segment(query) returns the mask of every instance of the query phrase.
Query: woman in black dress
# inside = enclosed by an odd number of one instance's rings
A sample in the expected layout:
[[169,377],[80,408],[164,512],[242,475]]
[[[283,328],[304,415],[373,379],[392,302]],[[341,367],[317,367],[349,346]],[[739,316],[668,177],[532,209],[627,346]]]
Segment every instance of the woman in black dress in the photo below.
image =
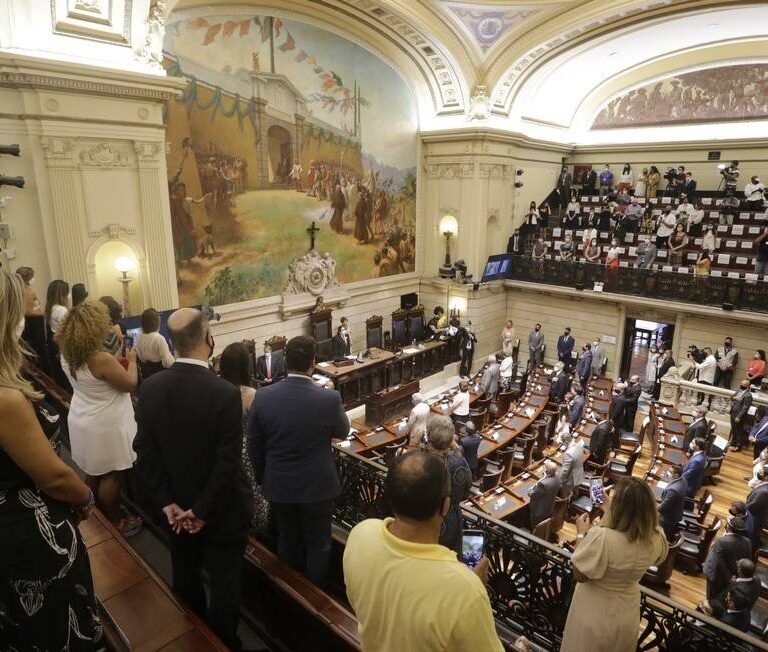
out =
[[59,459],[38,422],[34,402],[41,398],[21,376],[22,350],[19,341],[23,326],[23,288],[21,279],[0,267],[0,534],[0,639],[4,650],[46,650],[91,651],[104,649],[101,625],[97,616],[88,556],[76,526],[93,502],[93,495],[72,469]]

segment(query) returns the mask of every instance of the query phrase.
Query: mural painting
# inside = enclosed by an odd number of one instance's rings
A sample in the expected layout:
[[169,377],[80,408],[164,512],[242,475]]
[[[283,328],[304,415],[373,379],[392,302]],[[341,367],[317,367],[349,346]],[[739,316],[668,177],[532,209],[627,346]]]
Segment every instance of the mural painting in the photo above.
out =
[[311,241],[322,258],[335,260],[335,278],[345,283],[413,271],[415,266],[416,143],[417,120],[414,102],[404,81],[383,61],[351,42],[318,27],[278,17],[237,15],[200,16],[175,23],[171,14],[164,45],[165,66],[169,74],[187,79],[185,92],[166,106],[170,206],[180,300],[183,305],[204,302],[218,305],[279,294],[287,288],[289,264],[309,251]]
[[768,64],[745,64],[712,68],[680,74],[633,90],[614,98],[599,112],[592,125],[592,129],[598,129],[739,120],[760,119],[768,118]]

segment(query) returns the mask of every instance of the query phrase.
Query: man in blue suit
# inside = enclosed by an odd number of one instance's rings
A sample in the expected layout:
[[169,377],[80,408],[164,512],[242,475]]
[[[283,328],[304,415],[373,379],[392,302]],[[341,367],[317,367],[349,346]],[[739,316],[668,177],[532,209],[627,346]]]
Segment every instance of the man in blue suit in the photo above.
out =
[[692,443],[691,447],[693,454],[685,465],[683,471],[683,478],[687,481],[688,489],[687,497],[693,498],[702,485],[707,461],[705,450],[706,448],[706,440],[702,438],[695,438]]
[[349,431],[349,423],[338,393],[317,386],[310,377],[315,363],[316,344],[313,338],[299,335],[288,342],[285,349],[287,376],[282,382],[260,389],[256,394],[249,413],[246,436],[247,450],[257,482],[261,484],[264,496],[271,504],[278,529],[278,556],[320,586],[325,584],[331,548],[331,521],[334,499],[340,490],[331,444],[333,438],[345,438]]
[[585,343],[582,353],[577,365],[577,374],[581,382],[582,387],[586,392],[586,385],[591,375],[591,369],[593,360],[593,356],[590,343]]
[[570,393],[566,395],[566,399],[568,408],[569,421],[571,430],[575,430],[579,422],[582,418],[584,408],[585,400],[580,387],[573,387]]
[[566,372],[570,371],[572,364],[572,353],[575,343],[574,338],[570,335],[571,331],[570,327],[566,327],[563,335],[559,336],[557,342],[557,348],[558,358],[563,364]]
[[754,443],[753,455],[753,459],[757,459],[762,451],[768,444],[768,413],[766,413],[761,420],[754,424],[749,434],[749,441]]

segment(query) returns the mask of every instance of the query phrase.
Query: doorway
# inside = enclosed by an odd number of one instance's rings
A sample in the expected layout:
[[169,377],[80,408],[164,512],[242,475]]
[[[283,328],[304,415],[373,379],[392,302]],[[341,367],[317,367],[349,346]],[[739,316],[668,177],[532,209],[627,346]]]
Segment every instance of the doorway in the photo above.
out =
[[651,346],[655,346],[660,350],[672,347],[675,328],[674,324],[629,318],[625,322],[625,334],[620,371],[620,377],[626,379],[635,374],[639,376],[643,384],[655,381],[655,376],[649,365],[649,354]]
[[289,183],[289,177],[292,164],[292,146],[290,133],[282,127],[274,125],[268,129],[267,136],[268,136],[269,180],[270,184],[285,184]]

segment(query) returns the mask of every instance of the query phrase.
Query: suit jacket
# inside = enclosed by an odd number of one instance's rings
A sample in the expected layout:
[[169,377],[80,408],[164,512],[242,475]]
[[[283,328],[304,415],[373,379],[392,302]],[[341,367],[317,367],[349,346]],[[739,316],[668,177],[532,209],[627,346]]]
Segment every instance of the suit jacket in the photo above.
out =
[[688,485],[688,497],[693,497],[702,485],[707,461],[705,452],[696,452],[687,462],[684,467],[682,476],[685,478]]
[[626,393],[622,391],[619,395],[615,396],[611,402],[609,412],[611,421],[617,429],[625,428],[626,418],[626,414],[629,406],[630,400]]
[[688,427],[685,432],[683,443],[683,449],[688,450],[690,443],[696,438],[706,438],[709,432],[709,422],[703,417],[692,422]]
[[463,453],[469,467],[473,474],[477,471],[478,465],[478,457],[477,457],[479,446],[482,441],[482,436],[478,433],[472,434],[462,434],[459,441]]
[[350,354],[350,349],[348,340],[343,335],[337,334],[332,338],[332,353],[333,359],[341,359]]
[[595,187],[595,184],[597,180],[597,173],[593,170],[589,170],[585,178],[583,186],[583,190],[587,191],[593,191]]
[[749,408],[752,404],[752,393],[748,390],[743,390],[739,389],[733,394],[730,412],[731,417],[743,420],[747,414]]
[[575,341],[572,336],[568,336],[567,339],[562,335],[558,337],[557,343],[558,359],[565,362],[570,361],[572,351],[574,347]]
[[592,355],[592,367],[594,374],[598,375],[602,372],[602,368],[608,358],[602,346],[598,346],[591,349]]
[[754,437],[756,442],[762,443],[768,440],[768,414],[761,419],[761,420],[754,424],[750,431],[749,436]]
[[558,178],[558,189],[562,189],[566,202],[569,200],[570,191],[572,183],[572,176],[570,172],[567,171],[564,173],[561,172]]
[[634,384],[630,384],[625,391],[628,401],[627,408],[625,414],[625,421],[624,426],[627,431],[634,431],[634,423],[642,390],[639,382]]
[[561,372],[552,377],[550,387],[549,397],[552,401],[558,403],[562,402],[565,395],[570,385],[570,376],[564,372]]
[[583,444],[580,442],[572,442],[570,446],[565,451],[559,477],[562,484],[561,495],[570,495],[574,490],[585,479],[584,470]]
[[[285,366],[283,353],[279,351],[273,351],[270,355],[271,376],[272,383],[285,377]],[[262,355],[257,358],[255,374],[257,379],[261,381],[266,381],[267,372],[266,356]]]
[[611,444],[612,433],[613,429],[609,420],[599,424],[594,430],[590,439],[590,448],[592,460],[599,464],[604,464]]
[[768,517],[768,483],[764,483],[751,490],[747,497],[746,504],[747,509],[752,515],[755,521],[755,530],[757,534],[764,526]]
[[719,597],[724,603],[725,595],[728,591],[742,595],[747,602],[747,608],[750,612],[759,597],[761,589],[761,583],[760,579],[756,577],[750,578],[740,578],[740,581],[732,581]]
[[686,194],[690,202],[694,200],[697,187],[697,181],[693,179],[682,184],[681,189],[681,193]]
[[688,487],[686,479],[683,476],[669,483],[667,487],[662,491],[661,502],[658,508],[660,524],[664,529],[674,527],[682,520],[685,508],[685,503],[688,492]]
[[291,375],[281,382],[258,391],[252,403],[248,418],[246,437],[247,450],[257,482],[261,483],[264,497],[271,502],[286,503],[308,503],[329,500],[338,495],[340,489],[331,446],[332,438],[345,438],[349,431],[349,421],[344,411],[339,393],[315,385],[310,378]]
[[581,419],[584,407],[585,400],[583,396],[578,393],[571,401],[569,408],[569,421],[572,429],[576,426]]
[[462,329],[460,338],[460,346],[463,353],[465,351],[473,353],[477,342],[477,339],[474,333],[469,331],[465,329]]
[[748,538],[738,534],[727,532],[712,544],[702,567],[703,573],[708,579],[721,585],[729,583],[731,577],[737,575],[736,563],[739,559],[752,557],[752,544]]
[[659,366],[657,376],[657,380],[662,378],[675,364],[674,360],[670,357],[668,358],[664,357],[662,362]]
[[228,536],[245,534],[250,520],[252,496],[242,465],[243,415],[239,388],[216,376],[203,366],[177,362],[162,373],[155,374],[141,384],[136,412],[137,430],[133,445],[137,454],[136,469],[148,494],[154,497],[160,508],[176,502],[183,510],[191,508],[196,516],[206,521],[205,533]]
[[589,376],[591,373],[593,357],[593,354],[591,350],[586,350],[588,351],[584,351],[579,359],[577,366],[577,373],[580,378],[584,378],[585,376]]
[[500,377],[500,366],[496,361],[487,367],[483,374],[480,385],[486,396],[495,396],[498,392],[498,388]]
[[529,351],[540,350],[544,345],[544,335],[543,331],[537,331],[533,330],[529,333],[528,340]]
[[726,611],[719,619],[719,621],[743,632],[748,632],[751,625],[751,616],[749,611],[745,610],[730,612]]
[[530,506],[531,527],[534,528],[541,522],[548,518],[552,515],[556,498],[562,486],[562,480],[556,476],[545,476],[534,485],[529,492]]

